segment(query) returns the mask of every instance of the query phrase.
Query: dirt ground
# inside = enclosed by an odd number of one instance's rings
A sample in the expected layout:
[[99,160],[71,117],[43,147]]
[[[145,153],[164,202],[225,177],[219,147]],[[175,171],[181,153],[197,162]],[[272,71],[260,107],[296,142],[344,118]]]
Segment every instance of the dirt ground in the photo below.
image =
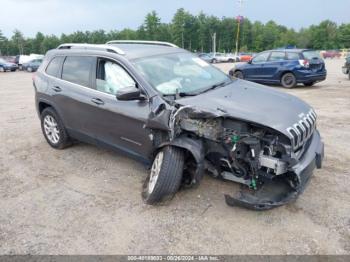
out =
[[[344,59],[327,61],[328,80],[310,88],[301,87],[291,90],[285,90],[279,87],[275,88],[295,95],[305,100],[313,106],[318,114],[318,126],[326,145],[326,157],[323,170],[317,170],[309,186],[296,202],[267,212],[257,212],[226,206],[223,194],[239,190],[236,184],[206,177],[198,188],[179,192],[172,201],[162,206],[147,206],[142,202],[140,193],[147,171],[141,164],[121,155],[85,144],[79,144],[62,151],[51,149],[42,136],[34,104],[34,94],[30,74],[24,72],[0,73],[0,254],[7,254],[224,254],[350,254],[350,80],[340,72]],[[230,69],[230,65],[218,65],[224,70]]]

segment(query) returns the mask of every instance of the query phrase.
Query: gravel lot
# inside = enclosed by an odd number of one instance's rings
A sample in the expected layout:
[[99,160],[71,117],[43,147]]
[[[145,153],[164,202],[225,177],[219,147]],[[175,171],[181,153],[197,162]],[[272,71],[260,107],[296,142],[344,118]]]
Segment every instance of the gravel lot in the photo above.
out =
[[[154,207],[143,204],[140,194],[142,184],[148,172],[142,165],[124,156],[85,144],[79,144],[62,151],[51,149],[42,136],[34,104],[34,95],[30,74],[22,72],[0,74],[0,245],[0,254],[165,254],[169,253],[188,254],[350,254],[350,81],[341,72],[342,60],[327,60],[328,80],[311,88],[301,87],[291,90],[274,87],[304,99],[314,107],[319,117],[318,125],[326,145],[326,157],[323,169],[317,171],[305,193],[294,203],[266,212],[257,212],[226,206],[223,194],[236,192],[239,187],[233,183],[220,181],[207,177],[198,188],[179,192],[173,200],[165,205]],[[225,71],[231,67],[227,64],[219,65]]]

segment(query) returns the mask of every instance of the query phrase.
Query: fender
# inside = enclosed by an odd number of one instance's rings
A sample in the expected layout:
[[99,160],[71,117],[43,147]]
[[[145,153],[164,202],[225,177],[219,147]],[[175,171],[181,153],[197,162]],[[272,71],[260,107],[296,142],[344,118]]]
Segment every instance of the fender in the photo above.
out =
[[184,136],[179,136],[173,140],[161,144],[158,148],[159,149],[165,146],[173,146],[185,149],[191,153],[196,162],[196,170],[191,183],[192,185],[197,184],[200,182],[203,177],[204,173],[204,146],[202,140],[198,139],[195,139]]
[[65,126],[66,126],[65,120],[62,116],[62,113],[59,107],[52,101],[50,101],[42,97],[37,97],[36,105],[37,113],[40,120],[39,104],[41,103],[41,102],[49,105],[55,110],[58,115]]

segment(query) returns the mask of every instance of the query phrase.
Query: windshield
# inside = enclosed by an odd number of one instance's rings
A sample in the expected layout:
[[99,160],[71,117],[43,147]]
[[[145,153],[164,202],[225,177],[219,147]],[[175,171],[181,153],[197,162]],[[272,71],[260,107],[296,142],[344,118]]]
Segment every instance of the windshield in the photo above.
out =
[[308,60],[317,59],[322,59],[319,52],[315,51],[304,51],[303,54],[304,58]]
[[211,89],[216,86],[231,82],[231,80],[228,76],[218,69],[212,66],[203,60],[189,53],[173,53],[175,54],[170,54],[145,58],[135,60],[134,64],[140,71],[154,88],[165,95],[173,95],[177,93],[199,93]]
[[4,59],[0,58],[0,63],[7,63]]

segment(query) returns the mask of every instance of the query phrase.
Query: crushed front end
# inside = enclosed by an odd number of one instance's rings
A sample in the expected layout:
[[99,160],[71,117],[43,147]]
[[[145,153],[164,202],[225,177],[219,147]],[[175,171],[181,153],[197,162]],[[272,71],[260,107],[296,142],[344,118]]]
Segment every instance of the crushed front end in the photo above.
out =
[[197,166],[201,166],[201,170],[192,175],[192,183],[198,183],[201,176],[197,174],[205,169],[213,176],[242,184],[242,191],[235,197],[225,195],[226,203],[231,206],[239,206],[256,210],[265,210],[283,205],[297,198],[299,194],[303,192],[315,168],[321,168],[324,152],[324,146],[321,140],[319,133],[316,129],[316,115],[312,109],[298,122],[292,126],[287,128],[285,133],[254,123],[233,118],[223,111],[218,110],[214,112],[197,110],[190,106],[180,108],[171,115],[170,124],[171,135],[169,139],[174,141],[184,139],[201,141],[201,154],[203,159],[197,161]]

